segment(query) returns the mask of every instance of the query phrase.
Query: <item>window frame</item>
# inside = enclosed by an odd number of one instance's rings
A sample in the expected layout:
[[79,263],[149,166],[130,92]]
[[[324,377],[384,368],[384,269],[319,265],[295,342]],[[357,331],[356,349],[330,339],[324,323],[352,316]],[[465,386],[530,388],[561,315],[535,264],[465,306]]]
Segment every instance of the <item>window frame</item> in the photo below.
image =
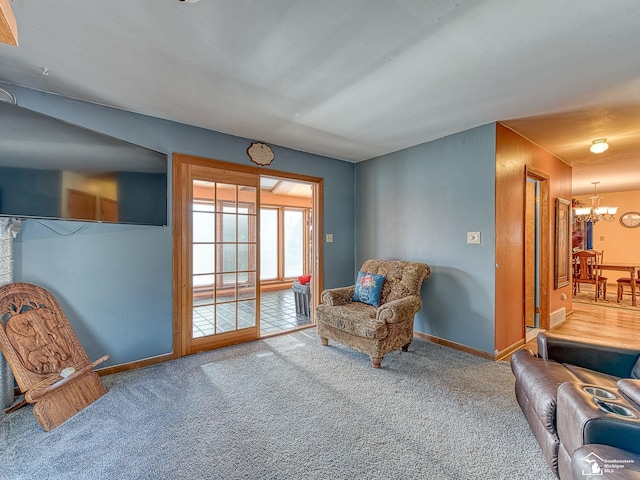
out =
[[[277,210],[277,249],[278,253],[277,264],[277,277],[268,279],[262,278],[260,280],[261,284],[265,285],[288,282],[295,280],[297,276],[285,277],[285,271],[284,224],[285,211],[291,211],[302,212],[304,225],[302,243],[303,241],[303,271],[301,275],[309,275],[311,264],[310,254],[311,250],[310,244],[311,240],[311,233],[309,227],[312,216],[312,209],[307,207],[300,207],[268,204],[264,204],[259,206],[261,210]],[[261,213],[260,217],[262,222],[265,219]],[[262,252],[262,246],[260,243],[259,247]]]

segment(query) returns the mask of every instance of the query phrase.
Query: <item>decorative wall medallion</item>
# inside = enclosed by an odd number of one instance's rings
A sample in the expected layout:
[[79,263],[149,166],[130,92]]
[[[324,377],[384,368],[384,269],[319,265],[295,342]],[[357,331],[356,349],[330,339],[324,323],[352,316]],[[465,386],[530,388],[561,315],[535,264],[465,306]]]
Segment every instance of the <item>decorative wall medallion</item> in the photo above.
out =
[[270,165],[274,158],[274,154],[270,146],[264,143],[260,142],[252,142],[250,146],[247,150],[248,155],[251,161],[259,165],[263,166]]
[[624,226],[630,228],[635,228],[640,226],[640,212],[627,212],[620,216],[620,223]]

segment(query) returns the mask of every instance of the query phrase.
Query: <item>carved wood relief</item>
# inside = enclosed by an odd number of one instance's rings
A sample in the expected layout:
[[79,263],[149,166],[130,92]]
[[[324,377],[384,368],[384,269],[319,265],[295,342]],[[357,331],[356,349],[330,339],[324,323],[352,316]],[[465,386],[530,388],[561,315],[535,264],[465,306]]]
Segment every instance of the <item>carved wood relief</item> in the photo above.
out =
[[13,303],[9,306],[13,313],[6,323],[6,335],[20,359],[25,368],[34,373],[43,374],[58,372],[65,367],[65,363],[69,358],[70,345],[60,333],[61,322],[57,317],[55,312],[41,305],[31,302],[26,305]]

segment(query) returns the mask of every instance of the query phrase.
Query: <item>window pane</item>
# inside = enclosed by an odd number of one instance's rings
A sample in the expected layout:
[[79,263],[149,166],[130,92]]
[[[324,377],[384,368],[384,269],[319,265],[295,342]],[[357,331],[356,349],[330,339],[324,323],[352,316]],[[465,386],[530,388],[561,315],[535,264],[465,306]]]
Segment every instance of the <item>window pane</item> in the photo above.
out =
[[261,209],[260,228],[260,276],[261,280],[276,279],[278,274],[278,214],[277,210],[269,209]]
[[203,200],[207,203],[211,203],[215,202],[215,191],[216,183],[202,180],[193,180],[193,199]]
[[232,273],[218,275],[218,282],[217,287],[215,290],[215,303],[221,303],[234,302],[236,299],[236,274]]
[[202,274],[215,273],[215,246],[211,244],[195,244],[193,247],[193,275]]
[[255,318],[255,300],[244,301],[238,302],[238,328],[246,328],[255,326],[256,323]]
[[208,275],[193,275],[193,284],[194,288],[197,287],[204,287],[208,288],[212,290],[214,286],[215,282],[215,275],[212,274]]
[[246,271],[256,271],[256,244],[248,244],[243,246],[245,249],[247,257],[246,262]]
[[236,214],[221,214],[222,220],[222,242],[236,242]]
[[237,229],[237,234],[238,242],[249,242],[249,217],[245,215],[239,215],[237,219],[238,224]]
[[239,283],[238,290],[238,297],[240,300],[255,299],[256,295],[256,281],[255,283],[256,276],[255,272],[247,272],[244,274],[246,277],[245,283]]
[[[199,211],[193,211],[193,242],[215,242],[215,215],[211,213]],[[197,206],[199,205],[194,205],[194,210]]]
[[222,272],[236,272],[236,244],[224,244],[219,246],[222,256]]
[[198,338],[204,336],[214,334],[215,305],[206,305],[204,306],[195,306],[193,309],[193,323],[192,338]]
[[286,278],[303,275],[304,240],[303,229],[304,225],[303,218],[303,211],[285,210],[284,217],[284,221],[285,273]]
[[236,198],[236,185],[230,184],[217,183],[216,188],[217,195],[216,200],[219,202],[231,202],[223,206],[223,211],[226,212],[232,213],[236,211],[235,203],[237,199]]
[[216,311],[216,324],[215,333],[222,333],[232,331],[236,329],[236,307],[235,303],[226,303],[217,306]]
[[246,186],[242,185],[238,190],[238,203],[250,204],[254,206],[256,202],[256,193],[257,191],[255,187]]
[[215,212],[215,206],[213,202],[214,201],[209,202],[201,199],[195,200],[192,206],[192,208],[194,212]]
[[249,245],[245,244],[238,244],[237,254],[238,262],[238,269],[237,267],[238,272],[245,271],[249,270]]
[[256,215],[252,214],[246,217],[247,227],[246,225],[247,231],[247,236],[246,241],[249,242],[253,242],[253,243],[257,242],[256,236],[257,224],[257,219]]

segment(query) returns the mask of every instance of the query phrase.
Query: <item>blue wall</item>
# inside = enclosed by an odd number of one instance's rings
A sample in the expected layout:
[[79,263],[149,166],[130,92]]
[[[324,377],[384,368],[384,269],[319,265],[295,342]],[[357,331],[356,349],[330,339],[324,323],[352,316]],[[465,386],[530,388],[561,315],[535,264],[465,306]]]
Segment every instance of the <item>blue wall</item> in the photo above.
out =
[[[54,221],[27,220],[15,243],[14,280],[38,284],[49,290],[59,299],[91,360],[107,352],[112,357],[104,366],[129,362],[172,352],[172,254],[171,223],[166,227],[149,227]],[[169,155],[178,152],[253,166],[245,153],[251,140],[133,113],[87,103],[2,83],[3,88],[14,94],[20,105]],[[324,178],[324,231],[334,234],[334,242],[324,245],[325,288],[353,284],[354,263],[354,164],[279,147],[272,146],[275,154],[274,169]]]
[[[490,124],[357,164],[356,169],[356,265],[369,258],[402,259],[425,262],[431,266],[432,274],[422,287],[423,308],[416,317],[415,330],[494,354],[495,282],[495,163],[496,133],[495,124]],[[468,231],[481,231],[481,244],[466,244]]]

